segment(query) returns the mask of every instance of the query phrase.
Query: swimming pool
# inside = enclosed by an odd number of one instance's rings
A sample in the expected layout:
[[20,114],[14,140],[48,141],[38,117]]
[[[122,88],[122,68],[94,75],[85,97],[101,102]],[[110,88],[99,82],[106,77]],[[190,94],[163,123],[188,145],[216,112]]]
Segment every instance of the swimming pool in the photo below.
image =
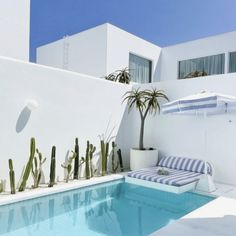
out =
[[81,235],[83,236],[110,235],[121,236],[119,235],[136,236],[147,235],[203,205],[212,200],[213,198],[192,193],[176,194],[165,192],[126,183],[122,180],[118,180],[70,191],[46,196],[3,206],[0,207],[0,235],[6,236],[43,236],[65,236]]

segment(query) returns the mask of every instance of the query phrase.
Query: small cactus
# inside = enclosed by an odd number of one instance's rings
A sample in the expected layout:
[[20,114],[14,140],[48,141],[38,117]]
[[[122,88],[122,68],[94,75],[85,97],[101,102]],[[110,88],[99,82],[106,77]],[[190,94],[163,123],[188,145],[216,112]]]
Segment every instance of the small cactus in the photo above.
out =
[[13,163],[12,159],[9,159],[9,170],[10,184],[11,194],[15,194],[16,193],[15,182],[15,173],[13,167]]
[[5,190],[5,185],[6,181],[4,180],[0,180],[0,193],[4,192]]
[[72,156],[69,157],[67,163],[62,164],[61,166],[65,169],[67,170],[67,174],[65,180],[65,181],[67,184],[70,178],[73,173],[72,168],[72,163],[74,159],[76,154],[74,154],[76,153],[72,151]]
[[24,172],[22,181],[20,185],[19,190],[20,192],[25,190],[27,182],[28,179],[32,168],[32,164],[34,159],[36,147],[35,143],[35,139],[33,138],[31,138],[30,145],[30,156]]
[[47,159],[42,157],[42,153],[37,149],[36,148],[37,157],[34,157],[34,161],[33,162],[31,171],[34,181],[34,185],[31,187],[35,188],[38,188],[41,178],[42,174],[42,166],[45,162],[46,160]]
[[94,144],[90,144],[89,149],[89,155],[90,169],[90,177],[93,177],[94,176],[94,172],[92,162],[93,157],[95,150],[96,152],[96,147],[92,145]]
[[74,179],[79,179],[79,161],[80,163],[79,156],[79,149],[78,138],[76,138],[75,141],[75,146],[74,150],[75,154],[74,165]]
[[51,156],[50,171],[50,178],[48,187],[53,187],[53,186],[55,183],[55,179],[56,173],[55,175],[56,169],[56,147],[54,146],[52,147]]

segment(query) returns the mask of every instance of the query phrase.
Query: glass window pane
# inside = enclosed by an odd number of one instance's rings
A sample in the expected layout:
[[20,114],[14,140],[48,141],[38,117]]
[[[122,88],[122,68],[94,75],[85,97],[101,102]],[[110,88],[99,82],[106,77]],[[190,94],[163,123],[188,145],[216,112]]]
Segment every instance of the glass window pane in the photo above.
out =
[[183,79],[210,75],[223,74],[224,72],[225,59],[225,55],[224,54],[220,54],[218,55],[210,56],[192,59],[181,61],[179,63],[179,79]]
[[151,61],[141,57],[135,55],[130,53],[129,58],[129,67],[131,76],[131,80],[138,83],[150,83],[151,81],[152,67],[152,63]]
[[229,71],[230,73],[235,72],[236,72],[236,52],[232,52],[230,53],[229,62]]

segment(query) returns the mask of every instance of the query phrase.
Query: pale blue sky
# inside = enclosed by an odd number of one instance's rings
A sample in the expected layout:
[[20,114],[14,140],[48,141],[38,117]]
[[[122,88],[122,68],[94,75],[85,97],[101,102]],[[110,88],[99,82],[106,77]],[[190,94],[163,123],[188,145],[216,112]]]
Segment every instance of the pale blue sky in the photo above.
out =
[[31,61],[35,61],[35,53],[38,46],[54,41],[61,38],[65,35],[71,35],[103,23],[108,22],[149,41],[161,46],[165,46],[217,34],[230,31],[236,30],[236,0],[31,0],[31,14],[30,57]]

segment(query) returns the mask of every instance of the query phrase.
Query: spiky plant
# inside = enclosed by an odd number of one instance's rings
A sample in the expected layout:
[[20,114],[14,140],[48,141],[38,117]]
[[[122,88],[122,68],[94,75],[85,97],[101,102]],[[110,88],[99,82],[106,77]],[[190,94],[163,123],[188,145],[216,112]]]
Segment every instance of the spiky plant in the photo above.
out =
[[115,73],[112,73],[106,76],[104,76],[105,79],[111,81],[116,81],[116,77]]
[[155,88],[143,90],[142,90],[138,89],[134,89],[125,93],[123,101],[127,101],[128,109],[129,111],[134,108],[136,108],[139,112],[141,120],[140,134],[139,141],[139,149],[141,150],[145,150],[144,145],[143,138],[144,140],[144,132],[145,120],[148,114],[155,114],[160,111],[160,105],[158,99],[161,98],[167,100],[168,100],[168,98],[164,93],[164,92]]
[[119,70],[118,70],[106,76],[104,76],[105,79],[111,81],[118,82],[126,84],[129,84],[131,80],[131,78],[130,69],[126,68],[123,69]]
[[131,80],[131,76],[130,71],[128,68],[124,68],[126,69],[118,70],[116,72],[116,77],[115,81],[117,81],[121,83],[128,84],[129,84]]

